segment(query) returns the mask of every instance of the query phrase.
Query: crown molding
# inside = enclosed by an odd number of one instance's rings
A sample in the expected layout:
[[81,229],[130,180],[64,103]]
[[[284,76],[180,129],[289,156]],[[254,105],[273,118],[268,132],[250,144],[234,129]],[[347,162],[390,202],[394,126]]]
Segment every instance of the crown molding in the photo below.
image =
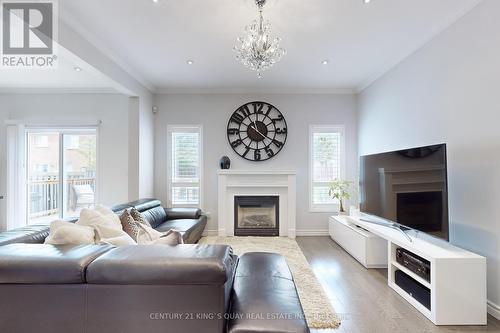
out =
[[351,95],[356,94],[356,89],[318,88],[157,88],[154,94],[208,94],[206,95],[215,94],[328,94]]
[[5,87],[0,87],[0,94],[119,94],[121,93],[112,88],[27,88],[19,87],[21,88]]
[[449,17],[439,25],[429,34],[411,48],[410,51],[404,54],[392,61],[385,63],[381,68],[381,69],[359,84],[355,90],[357,94],[362,93],[362,92],[391,71],[407,59],[432,42],[436,38],[480,4],[484,0],[475,0],[454,15]]

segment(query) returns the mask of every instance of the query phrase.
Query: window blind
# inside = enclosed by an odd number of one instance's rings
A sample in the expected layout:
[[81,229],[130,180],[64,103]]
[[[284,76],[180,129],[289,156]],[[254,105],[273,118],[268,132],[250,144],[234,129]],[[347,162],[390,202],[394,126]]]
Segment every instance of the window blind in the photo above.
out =
[[191,128],[177,128],[173,127],[170,132],[171,146],[171,154],[170,158],[171,162],[170,189],[170,197],[172,206],[199,206],[200,202],[200,185],[201,141],[200,128],[195,127]]
[[316,127],[312,126],[310,135],[311,153],[310,159],[311,171],[311,208],[313,209],[323,206],[325,209],[339,202],[329,197],[329,184],[333,181],[341,178],[342,146],[343,134],[341,129],[337,127],[318,126]]

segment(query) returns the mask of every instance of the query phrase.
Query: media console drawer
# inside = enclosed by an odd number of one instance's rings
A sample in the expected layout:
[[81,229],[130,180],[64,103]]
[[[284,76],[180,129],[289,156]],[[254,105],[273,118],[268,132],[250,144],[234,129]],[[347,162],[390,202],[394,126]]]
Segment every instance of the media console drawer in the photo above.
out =
[[329,233],[332,239],[349,253],[353,257],[364,266],[367,268],[383,268],[387,267],[387,242],[383,239],[359,227],[350,224],[341,218],[335,217],[331,217],[329,220]]

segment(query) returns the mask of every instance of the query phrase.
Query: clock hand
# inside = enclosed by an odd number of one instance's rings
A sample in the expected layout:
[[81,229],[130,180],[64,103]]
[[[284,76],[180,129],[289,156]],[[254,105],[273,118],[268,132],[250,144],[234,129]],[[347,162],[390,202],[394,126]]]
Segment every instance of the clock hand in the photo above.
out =
[[256,131],[256,132],[264,138],[266,138],[266,136],[264,135],[258,130],[256,125],[254,121],[255,128],[250,126],[249,127]]

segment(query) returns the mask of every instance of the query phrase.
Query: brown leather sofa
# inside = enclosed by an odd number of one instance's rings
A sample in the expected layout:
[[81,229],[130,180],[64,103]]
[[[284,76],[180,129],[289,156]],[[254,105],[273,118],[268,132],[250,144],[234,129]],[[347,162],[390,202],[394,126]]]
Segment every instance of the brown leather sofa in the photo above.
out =
[[[103,332],[230,333],[309,333],[292,276],[284,259],[280,255],[265,253],[248,253],[238,258],[228,246],[187,244],[175,246],[155,245],[141,245],[117,247],[106,245],[70,245],[58,246],[42,244],[48,231],[31,227],[9,232],[0,237],[0,253],[0,331],[13,333],[22,332],[69,332],[96,333]],[[195,209],[171,210],[163,209],[158,200],[146,199],[113,207],[116,214],[128,207],[135,207],[144,214],[150,223],[160,231],[173,227],[183,227],[184,239],[190,242],[198,241],[207,220],[200,211]]]

